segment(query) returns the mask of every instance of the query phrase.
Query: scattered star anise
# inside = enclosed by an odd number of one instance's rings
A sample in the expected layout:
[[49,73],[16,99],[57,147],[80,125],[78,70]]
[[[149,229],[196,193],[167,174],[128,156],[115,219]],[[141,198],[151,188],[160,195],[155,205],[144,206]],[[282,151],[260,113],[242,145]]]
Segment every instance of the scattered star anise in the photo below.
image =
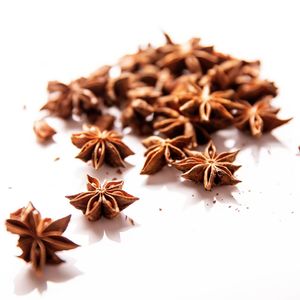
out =
[[240,108],[237,109],[235,114],[234,123],[237,128],[241,130],[250,132],[253,136],[257,137],[261,136],[263,132],[268,132],[279,126],[280,126],[290,121],[290,119],[281,120],[276,116],[280,109],[272,107],[271,104],[272,96],[266,96],[252,105],[245,101],[240,101]]
[[102,216],[110,219],[115,217],[124,209],[130,205],[139,198],[133,196],[122,190],[123,185],[124,181],[120,180],[106,181],[102,186],[97,179],[87,175],[87,192],[83,192],[75,195],[66,196],[70,201],[70,202],[75,208],[80,209],[89,221],[95,221],[101,218]]
[[18,245],[21,249],[22,253],[19,257],[27,262],[32,263],[34,269],[40,274],[43,270],[46,264],[59,264],[65,262],[56,255],[56,251],[69,250],[79,246],[62,235],[67,227],[71,217],[70,215],[66,217],[53,221],[52,219],[48,218],[43,219],[38,210],[37,211],[30,201],[27,207],[22,208],[11,214],[9,219],[6,220],[6,227],[9,232],[19,235]]
[[192,138],[189,136],[179,136],[175,138],[171,139],[164,139],[160,137],[156,136],[152,136],[143,140],[143,144],[147,149],[145,153],[146,160],[140,174],[149,174],[147,175],[153,174],[161,170],[164,166],[168,164],[172,164],[175,160],[182,159],[186,156],[183,150],[190,146]]
[[41,119],[34,122],[33,129],[39,141],[42,143],[46,142],[51,139],[54,134],[56,134],[56,132],[46,121]]
[[78,148],[82,149],[76,157],[86,162],[91,160],[92,164],[95,169],[99,169],[103,164],[105,162],[113,167],[125,167],[124,160],[127,156],[135,154],[126,144],[122,142],[122,135],[115,131],[100,131],[99,127],[93,126],[84,126],[84,131],[77,133],[72,134],[71,141]]
[[213,186],[222,185],[234,185],[240,182],[234,175],[235,171],[239,169],[240,166],[234,165],[233,162],[235,159],[238,151],[232,152],[224,152],[217,154],[214,144],[210,142],[203,153],[197,151],[185,150],[188,156],[188,157],[173,164],[177,169],[184,172],[182,177],[193,181],[203,183],[205,190],[211,190]]

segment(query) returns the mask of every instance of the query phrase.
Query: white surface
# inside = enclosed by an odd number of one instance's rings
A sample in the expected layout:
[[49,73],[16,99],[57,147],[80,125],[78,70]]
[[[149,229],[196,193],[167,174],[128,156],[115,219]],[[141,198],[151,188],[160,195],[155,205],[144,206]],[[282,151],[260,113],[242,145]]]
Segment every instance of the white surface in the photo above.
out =
[[[30,199],[44,216],[56,218],[72,213],[72,219],[66,235],[83,247],[61,254],[68,262],[58,267],[47,268],[44,279],[36,279],[27,265],[17,258],[16,237],[6,232],[3,225],[0,231],[1,246],[0,267],[1,280],[0,299],[14,299],[21,295],[24,299],[90,297],[94,299],[214,299],[300,300],[300,245],[299,241],[300,209],[299,171],[300,159],[297,148],[300,143],[299,127],[299,31],[300,25],[297,1],[181,1],[119,1],[0,1],[0,29],[1,135],[1,200],[0,219],[1,225],[12,211],[27,204]],[[32,132],[32,121],[39,116],[38,109],[46,100],[45,86],[48,80],[55,79],[66,81],[88,73],[104,63],[113,63],[120,56],[136,49],[139,44],[162,41],[160,29],[170,33],[176,41],[182,42],[193,36],[201,36],[206,44],[215,44],[218,49],[246,59],[261,59],[263,63],[263,75],[276,82],[281,92],[276,103],[282,107],[282,117],[294,116],[294,121],[257,141],[239,134],[233,129],[213,136],[219,150],[244,145],[236,161],[244,166],[236,174],[243,182],[235,187],[216,188],[211,192],[204,192],[202,188],[190,182],[181,182],[177,171],[166,168],[160,173],[151,177],[137,175],[143,164],[143,148],[135,137],[126,136],[125,141],[138,153],[127,160],[130,164],[121,176],[125,179],[125,190],[140,197],[139,201],[125,210],[121,217],[111,221],[103,220],[93,224],[87,223],[79,211],[70,206],[64,196],[85,190],[85,174],[97,175],[101,178],[121,177],[114,169],[106,168],[94,173],[91,167],[73,158],[77,150],[71,145],[69,137],[73,127],[51,119],[52,124],[63,129],[55,138],[56,143],[44,147],[38,145]],[[125,218],[125,213],[136,222],[133,227]],[[56,155],[62,159],[54,162]]]

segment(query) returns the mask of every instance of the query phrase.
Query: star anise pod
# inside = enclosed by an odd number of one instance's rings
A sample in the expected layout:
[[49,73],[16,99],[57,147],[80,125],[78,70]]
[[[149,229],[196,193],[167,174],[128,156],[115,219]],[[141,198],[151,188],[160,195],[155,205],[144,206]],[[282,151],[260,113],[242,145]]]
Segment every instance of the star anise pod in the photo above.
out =
[[66,196],[74,207],[81,210],[85,216],[89,221],[95,221],[101,218],[102,216],[110,219],[117,216],[121,211],[130,205],[134,202],[140,198],[138,198],[133,196],[122,190],[123,185],[124,181],[120,180],[106,181],[102,186],[97,179],[87,175],[87,192],[84,192],[70,196]]
[[230,93],[226,91],[216,91],[211,93],[208,85],[206,85],[201,89],[197,84],[190,83],[187,91],[187,95],[185,96],[186,102],[179,108],[182,113],[187,116],[192,116],[199,113],[200,121],[202,122],[206,122],[210,121],[211,115],[212,113],[216,113],[219,116],[226,119],[232,119],[232,116],[230,112],[227,108],[234,107],[234,102],[226,98]]
[[161,170],[164,166],[168,164],[172,164],[175,160],[182,159],[186,156],[183,150],[190,146],[192,138],[189,136],[179,136],[175,138],[171,139],[164,139],[160,137],[156,136],[151,136],[147,138],[142,142],[147,149],[145,153],[146,160],[140,174],[149,174],[147,175],[153,174]]
[[250,81],[239,86],[236,92],[237,98],[243,100],[245,100],[251,103],[253,103],[265,96],[271,96],[275,97],[278,93],[277,88],[274,84],[274,83],[267,80],[263,80],[256,78],[255,78]]
[[180,113],[173,109],[165,107],[155,109],[155,114],[164,115],[164,117],[158,117],[153,126],[155,130],[156,130],[170,138],[176,137],[182,135],[188,136],[192,137],[192,147],[197,147],[197,134],[192,123],[190,118],[180,115]]
[[219,154],[216,152],[216,148],[212,142],[209,142],[204,152],[193,151],[189,150],[185,150],[185,151],[189,157],[186,158],[173,164],[178,170],[185,172],[182,177],[193,181],[203,183],[205,190],[211,190],[213,186],[222,185],[234,185],[240,182],[234,175],[235,171],[239,169],[240,166],[234,165],[233,162],[235,159],[238,151],[232,152],[223,152]]
[[172,72],[177,73],[182,73],[183,69],[188,69],[192,73],[197,73],[204,74],[208,68],[212,67],[214,64],[218,63],[218,59],[213,53],[213,47],[205,47],[200,44],[200,39],[196,38],[191,38],[186,44],[180,45],[174,45],[174,43],[170,49],[174,50],[167,54],[161,59],[156,63],[162,68],[169,68]]
[[38,120],[34,122],[33,129],[38,139],[41,143],[44,143],[52,138],[53,135],[57,133],[56,132],[45,120]]
[[153,131],[152,120],[148,120],[148,118],[154,111],[153,107],[144,100],[140,99],[135,99],[128,104],[123,110],[121,115],[121,119],[123,128],[127,127],[131,127],[134,132],[139,135],[151,134]]
[[270,132],[275,128],[280,126],[290,121],[292,119],[287,119],[283,120],[278,118],[277,115],[280,109],[276,108],[271,105],[272,96],[266,96],[252,105],[246,101],[239,101],[240,107],[236,111],[234,120],[234,124],[238,129],[249,132],[255,137],[259,137],[265,132]]
[[99,109],[99,102],[98,98],[94,95],[92,91],[84,87],[86,80],[85,78],[81,78],[74,81],[67,85],[63,83],[56,81],[49,81],[48,86],[49,98],[47,103],[40,110],[47,110],[53,115],[57,116],[61,118],[66,119],[70,118],[72,114],[79,115],[83,113],[92,109]]
[[122,135],[115,131],[100,131],[99,127],[93,126],[85,126],[83,131],[78,133],[74,133],[71,137],[72,143],[77,147],[82,149],[76,157],[86,162],[90,160],[92,161],[92,164],[95,169],[99,169],[103,164],[105,162],[113,167],[125,167],[124,160],[127,156],[135,154],[127,145],[122,142]]
[[248,82],[259,75],[260,62],[258,61],[249,62],[243,61],[236,59],[232,58],[224,61],[223,63],[216,65],[208,71],[206,75],[201,78],[200,85],[204,85],[209,84],[212,90],[225,90],[238,87],[237,86]]
[[11,214],[9,219],[6,220],[6,227],[9,232],[19,235],[18,245],[21,249],[22,253],[19,257],[27,262],[32,263],[33,267],[38,273],[42,272],[46,264],[59,264],[65,262],[56,255],[56,251],[69,250],[79,246],[62,235],[67,227],[71,217],[71,215],[65,217],[54,221],[52,219],[48,218],[43,219],[38,210],[37,211],[30,201],[27,207],[22,208]]
[[133,72],[135,72],[142,68],[142,67],[146,65],[153,64],[157,58],[156,49],[149,44],[148,43],[147,47],[143,48],[140,47],[136,53],[123,56],[119,61],[119,65],[120,65],[122,71]]

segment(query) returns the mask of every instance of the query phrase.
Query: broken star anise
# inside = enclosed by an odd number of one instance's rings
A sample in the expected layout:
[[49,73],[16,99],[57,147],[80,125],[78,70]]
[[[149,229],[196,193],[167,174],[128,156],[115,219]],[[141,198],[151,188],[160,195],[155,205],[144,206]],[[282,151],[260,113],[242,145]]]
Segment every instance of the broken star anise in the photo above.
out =
[[265,132],[268,132],[279,126],[280,126],[290,121],[290,119],[281,120],[277,116],[279,109],[272,106],[271,105],[272,96],[266,96],[252,105],[245,101],[240,101],[240,108],[236,110],[234,121],[235,126],[239,129],[245,131],[250,132],[252,136],[259,137]]
[[50,140],[55,133],[56,135],[56,130],[51,127],[46,121],[41,119],[34,122],[33,129],[35,133],[38,140],[42,143],[44,143]]
[[75,208],[80,209],[89,221],[95,221],[101,218],[102,216],[110,219],[117,216],[121,211],[130,205],[134,202],[140,198],[138,198],[133,196],[122,190],[123,185],[124,181],[120,180],[106,181],[102,186],[97,179],[87,175],[87,187],[88,191],[65,197],[70,200],[70,204],[74,206]]
[[147,149],[145,153],[146,160],[140,174],[149,174],[147,175],[153,174],[161,170],[164,166],[168,164],[172,164],[175,160],[182,159],[186,156],[183,150],[184,149],[190,146],[192,140],[192,136],[179,136],[175,138],[171,139],[164,139],[160,137],[156,136],[151,136],[143,140],[143,144]]
[[93,126],[84,126],[84,131],[77,133],[72,134],[71,141],[78,148],[82,149],[76,157],[86,162],[90,160],[92,161],[92,164],[95,169],[99,169],[103,164],[105,162],[113,167],[125,167],[124,160],[127,156],[135,154],[126,144],[122,142],[122,135],[115,131],[106,131],[108,130],[100,131],[99,127]]
[[71,250],[79,246],[62,235],[67,227],[71,217],[70,215],[55,221],[49,218],[42,218],[38,210],[37,211],[30,201],[27,207],[22,208],[11,214],[9,219],[6,220],[6,227],[9,232],[19,235],[18,246],[23,252],[19,257],[27,262],[32,263],[33,267],[37,273],[41,273],[43,270],[46,264],[59,264],[65,261],[57,256],[55,252],[65,250]]
[[235,159],[238,151],[232,152],[223,152],[217,155],[216,149],[213,143],[209,142],[204,152],[185,150],[188,156],[188,157],[184,159],[173,164],[177,169],[184,172],[182,177],[193,181],[203,183],[205,190],[211,190],[213,186],[222,185],[234,185],[241,181],[235,178],[234,173],[241,166],[234,165],[233,162]]

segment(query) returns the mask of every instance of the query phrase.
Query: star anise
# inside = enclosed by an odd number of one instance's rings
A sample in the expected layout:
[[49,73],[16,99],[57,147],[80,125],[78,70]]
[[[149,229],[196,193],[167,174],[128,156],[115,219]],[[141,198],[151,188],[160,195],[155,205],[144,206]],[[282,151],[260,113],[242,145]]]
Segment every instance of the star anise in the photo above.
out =
[[250,81],[239,86],[236,92],[237,98],[239,99],[246,100],[251,103],[253,103],[265,96],[271,96],[275,97],[278,93],[277,88],[274,84],[274,83],[267,80],[263,80],[256,78],[255,78]]
[[123,185],[124,181],[120,180],[106,181],[102,186],[97,179],[87,175],[87,192],[83,192],[75,195],[69,196],[65,196],[70,200],[70,204],[72,204],[75,208],[80,209],[89,221],[95,221],[101,218],[102,216],[110,219],[117,216],[121,211],[130,205],[134,202],[140,198],[138,198],[133,196],[122,190]]
[[100,131],[99,127],[93,126],[84,126],[84,131],[78,133],[74,133],[71,138],[72,143],[77,147],[82,149],[76,157],[86,162],[90,160],[92,161],[92,164],[95,169],[99,169],[103,164],[105,162],[113,167],[125,167],[124,160],[127,156],[135,154],[127,145],[122,142],[122,135],[115,131]]
[[173,109],[165,107],[161,108],[158,108],[155,110],[156,114],[163,115],[165,116],[157,119],[153,126],[155,130],[157,130],[161,133],[166,135],[167,137],[171,138],[182,135],[188,136],[192,136],[192,147],[197,147],[197,134],[192,123],[191,119],[184,116],[180,115],[180,113]]
[[192,138],[189,136],[179,136],[175,138],[171,139],[164,139],[160,137],[156,136],[152,136],[145,139],[142,143],[147,149],[145,153],[146,160],[140,174],[149,174],[147,175],[153,174],[161,170],[164,166],[168,164],[172,164],[175,160],[182,159],[186,156],[183,150],[184,149],[190,146]]
[[261,137],[262,133],[271,131],[275,128],[280,126],[290,121],[292,119],[287,119],[283,120],[278,118],[277,115],[279,109],[272,106],[271,105],[272,96],[266,96],[252,105],[246,101],[240,101],[240,108],[237,109],[235,114],[234,123],[237,128],[241,130],[250,132],[254,137]]
[[128,104],[123,110],[121,115],[121,119],[123,128],[130,126],[134,132],[139,135],[151,134],[153,131],[152,125],[152,121],[147,118],[153,114],[154,110],[153,106],[149,104],[144,100],[140,99],[135,99]]
[[49,98],[47,103],[40,110],[47,110],[53,115],[66,119],[70,118],[72,114],[79,115],[87,111],[92,110],[98,110],[99,104],[98,98],[94,95],[92,91],[84,87],[86,80],[85,78],[81,78],[74,81],[67,85],[63,83],[56,81],[49,81],[48,86]]
[[234,173],[241,166],[234,165],[233,162],[235,159],[238,151],[232,152],[224,152],[217,154],[214,144],[210,142],[203,153],[197,151],[185,150],[185,151],[189,157],[182,160],[173,164],[178,170],[185,172],[182,177],[193,181],[203,183],[205,190],[211,190],[213,186],[222,185],[234,185],[240,182],[239,180],[235,178]]
[[235,88],[240,84],[247,83],[259,75],[260,61],[247,62],[232,58],[224,61],[222,64],[216,65],[208,71],[206,75],[201,78],[200,84],[203,85],[209,84],[213,90],[225,90]]
[[22,208],[11,214],[9,219],[6,220],[6,227],[9,232],[19,235],[18,246],[22,249],[22,253],[19,257],[27,262],[31,262],[38,274],[42,272],[46,264],[59,264],[65,261],[57,256],[55,252],[65,250],[71,250],[79,246],[62,235],[67,227],[71,217],[70,215],[55,221],[49,218],[42,219],[42,218],[38,210],[37,211],[30,201],[27,207]]
[[218,62],[218,58],[213,53],[213,47],[205,47],[200,44],[200,39],[196,38],[191,38],[186,44],[180,45],[172,45],[171,47],[172,51],[159,60],[157,64],[162,68],[166,67],[170,69],[173,73],[181,73],[184,69],[188,69],[192,73],[198,73],[202,74],[205,73],[207,68],[211,67]]
[[44,143],[51,139],[54,134],[56,134],[56,131],[44,120],[38,120],[34,122],[33,129],[38,139],[41,143]]
[[234,102],[226,98],[230,93],[226,91],[216,91],[211,93],[208,85],[206,85],[201,89],[197,84],[190,83],[187,93],[184,97],[186,102],[179,108],[182,113],[187,116],[192,116],[198,113],[200,118],[200,122],[206,122],[210,121],[210,117],[213,112],[226,119],[232,119],[232,116],[230,112],[227,108],[234,107]]

